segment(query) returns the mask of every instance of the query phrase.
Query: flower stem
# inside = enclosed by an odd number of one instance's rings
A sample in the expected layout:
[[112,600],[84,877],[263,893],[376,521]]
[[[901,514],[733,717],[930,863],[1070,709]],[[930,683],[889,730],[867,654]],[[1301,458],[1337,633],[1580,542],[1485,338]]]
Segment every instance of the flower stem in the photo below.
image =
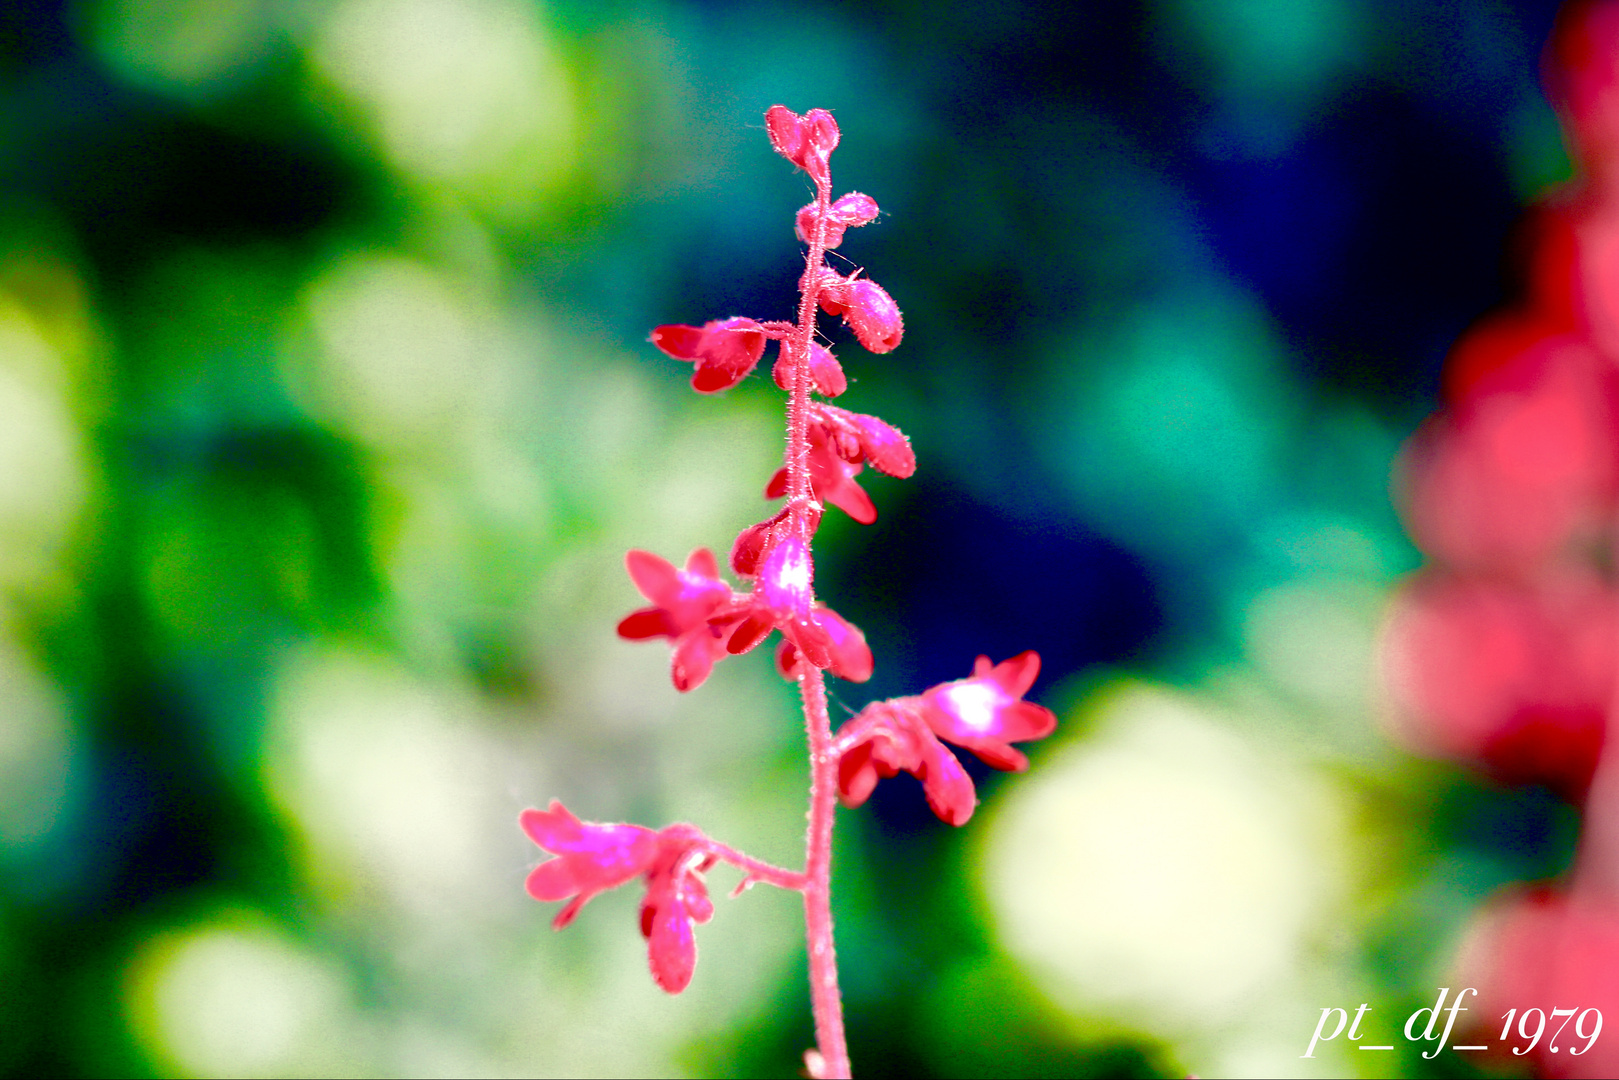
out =
[[825,1078],[848,1078],[851,1074],[844,1030],[830,907],[831,842],[835,811],[836,759],[831,750],[831,735],[823,671],[812,667],[799,680],[810,750],[811,779],[806,848],[806,879],[804,897],[812,1008],[819,1052],[824,1062]]
[[755,859],[735,849],[701,835],[696,845],[700,850],[744,871],[745,875],[738,891],[754,882],[762,882],[785,890],[804,891],[807,875]]
[[[799,681],[810,757],[810,785],[806,850],[804,897],[811,997],[819,1058],[817,1070],[823,1078],[848,1078],[851,1074],[844,1030],[830,907],[831,840],[835,814],[836,769],[823,671],[806,663]],[[792,340],[782,344],[795,350],[794,374],[787,412],[788,503],[794,534],[802,538],[807,551],[815,523],[811,516],[813,492],[809,470],[808,409],[812,382],[811,355],[831,199],[830,178],[824,175],[815,177],[818,213],[806,256],[796,331]]]

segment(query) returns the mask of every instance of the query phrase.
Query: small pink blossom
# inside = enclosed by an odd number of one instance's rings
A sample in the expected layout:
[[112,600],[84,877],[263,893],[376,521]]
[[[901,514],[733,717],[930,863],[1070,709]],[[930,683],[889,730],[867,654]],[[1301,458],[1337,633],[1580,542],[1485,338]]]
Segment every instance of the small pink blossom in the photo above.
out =
[[1036,679],[1041,664],[1037,653],[1031,650],[993,666],[985,655],[977,658],[972,677],[936,686],[922,694],[924,718],[938,736],[969,750],[996,769],[1022,771],[1028,767],[1027,757],[1007,744],[1043,738],[1055,730],[1056,718],[1048,708],[1021,699]]
[[711,550],[700,548],[692,552],[683,571],[653,553],[634,549],[626,555],[626,566],[637,587],[653,606],[636,610],[620,622],[617,631],[620,637],[636,641],[659,636],[670,638],[673,649],[671,675],[676,689],[684,693],[705,682],[715,661],[727,655],[726,644],[730,624],[742,616],[747,606],[719,576],[718,564]]
[[[875,417],[851,412],[825,403],[815,402],[810,404],[808,465],[812,487],[818,500],[840,507],[856,521],[868,525],[877,519],[875,506],[855,479],[866,462],[885,474],[904,479],[914,474],[916,463],[908,438],[896,428]],[[766,498],[780,497],[786,493],[787,469],[779,469],[765,489]]]
[[699,392],[712,393],[733,387],[751,372],[762,356],[767,338],[764,328],[752,318],[734,317],[710,322],[700,327],[678,324],[659,326],[653,330],[649,341],[669,356],[696,364],[691,386]]
[[767,132],[773,149],[809,174],[820,183],[830,184],[829,157],[840,141],[840,132],[835,120],[827,110],[816,108],[801,116],[781,105],[774,105],[766,113]]
[[520,826],[539,847],[559,857],[538,865],[528,876],[526,889],[535,900],[552,901],[572,898],[553,920],[554,928],[561,929],[570,923],[584,904],[599,893],[621,886],[647,871],[660,852],[657,833],[637,825],[584,823],[572,815],[557,799],[552,801],[547,812],[529,808],[520,815]]
[[[846,228],[863,226],[874,220],[880,212],[873,198],[857,192],[852,192],[841,197],[832,204],[826,217],[825,249],[833,249],[840,245]],[[795,222],[795,231],[800,240],[806,243],[811,241],[817,216],[816,203],[810,203],[798,211]]]
[[1028,651],[996,666],[985,657],[978,657],[972,677],[933,687],[919,696],[893,699],[869,705],[839,733],[839,790],[845,805],[858,806],[868,798],[878,780],[906,770],[921,779],[930,807],[946,822],[957,826],[969,819],[977,802],[974,787],[957,760],[938,740],[943,739],[968,749],[994,768],[1015,771],[1027,769],[1027,758],[1007,743],[1046,737],[1055,729],[1056,719],[1049,709],[1021,700],[1039,672],[1039,654]]
[[552,922],[555,930],[567,926],[586,902],[598,894],[644,876],[647,891],[640,911],[641,930],[649,945],[649,965],[657,985],[671,994],[682,992],[689,983],[697,960],[693,924],[708,922],[714,912],[702,875],[717,861],[701,832],[690,825],[673,825],[657,832],[638,825],[582,822],[555,799],[546,811],[527,809],[519,817],[521,827],[539,847],[558,857],[539,864],[528,876],[526,887],[530,895],[540,901],[570,900]]
[[[818,343],[812,343],[810,364],[812,389],[826,397],[838,397],[847,390],[847,380],[841,366],[831,351]],[[778,387],[785,391],[791,392],[796,370],[793,349],[784,342],[773,370],[773,377]]]
[[866,278],[846,278],[826,268],[822,274],[820,305],[829,315],[841,316],[863,346],[873,353],[889,353],[900,344],[903,336],[903,320],[897,304],[879,284]]

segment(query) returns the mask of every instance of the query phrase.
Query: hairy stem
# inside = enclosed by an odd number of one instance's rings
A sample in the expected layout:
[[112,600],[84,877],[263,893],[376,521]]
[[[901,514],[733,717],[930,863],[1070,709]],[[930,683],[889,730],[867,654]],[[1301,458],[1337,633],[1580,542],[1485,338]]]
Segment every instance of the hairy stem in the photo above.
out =
[[[810,781],[804,894],[811,1000],[823,1077],[846,1078],[850,1073],[837,972],[830,901],[831,840],[835,813],[836,770],[823,672],[805,663],[799,682],[810,756]],[[783,347],[795,349],[794,375],[787,416],[788,503],[794,533],[808,545],[814,525],[809,513],[813,497],[809,472],[808,405],[812,382],[811,357],[831,195],[830,179],[816,178],[816,200],[819,211],[806,255],[796,333]]]
[[847,1078],[850,1073],[837,972],[830,901],[831,846],[835,807],[836,759],[831,750],[831,735],[823,671],[811,667],[799,682],[810,748],[811,781],[806,848],[806,880],[804,895],[812,1006],[818,1049],[824,1061],[824,1077]]

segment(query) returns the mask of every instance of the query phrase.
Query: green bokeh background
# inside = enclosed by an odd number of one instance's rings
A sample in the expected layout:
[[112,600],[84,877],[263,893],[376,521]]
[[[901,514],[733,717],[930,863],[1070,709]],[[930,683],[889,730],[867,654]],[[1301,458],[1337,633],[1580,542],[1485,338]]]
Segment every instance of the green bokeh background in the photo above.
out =
[[556,797],[590,820],[695,821],[716,837],[783,864],[799,860],[805,768],[793,697],[760,649],[684,697],[668,685],[666,650],[617,640],[615,621],[641,602],[621,568],[625,549],[721,549],[766,510],[758,495],[780,454],[780,395],[763,375],[710,399],[644,340],[656,323],[789,316],[800,251],[789,226],[807,185],[766,143],[765,107],[832,108],[843,128],[834,181],[874,196],[885,215],[839,250],[889,289],[907,314],[902,348],[875,358],[829,327],[853,383],[844,403],[910,433],[921,463],[914,481],[871,480],[881,520],[867,529],[829,512],[818,546],[820,593],[868,632],[879,666],[871,686],[835,689],[838,710],[967,674],[974,656],[1040,649],[1046,668],[1033,694],[1063,719],[1026,778],[979,777],[984,806],[959,833],[937,825],[904,777],[839,822],[835,899],[853,1055],[862,1075],[1467,1075],[1468,1064],[1407,1045],[1371,1064],[1337,1046],[1300,1061],[1321,1008],[1368,1002],[1387,1028],[1432,999],[1471,911],[1502,883],[1559,873],[1578,830],[1573,811],[1544,791],[1510,791],[1398,750],[1378,730],[1374,635],[1388,591],[1417,563],[1386,494],[1399,442],[1429,410],[1447,343],[1508,291],[1501,254],[1520,206],[1569,171],[1535,68],[1553,6],[1347,0],[958,5],[535,3],[525,0],[110,0],[0,8],[0,1068],[18,1075],[792,1075],[810,1035],[797,904],[765,887],[718,905],[690,991],[671,999],[651,985],[630,891],[599,899],[562,935],[521,888],[539,854],[515,828],[517,812]]

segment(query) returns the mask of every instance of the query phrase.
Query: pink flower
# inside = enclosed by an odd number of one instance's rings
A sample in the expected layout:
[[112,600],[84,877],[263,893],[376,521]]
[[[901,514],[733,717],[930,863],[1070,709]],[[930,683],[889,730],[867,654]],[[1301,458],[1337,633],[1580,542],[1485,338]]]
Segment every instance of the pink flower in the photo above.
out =
[[972,677],[933,687],[918,697],[901,698],[870,704],[838,734],[840,799],[851,808],[866,801],[878,780],[907,770],[921,780],[930,806],[941,819],[958,826],[970,818],[977,801],[971,781],[953,755],[939,742],[941,738],[966,748],[997,769],[1020,771],[1028,767],[1027,758],[1007,743],[1046,737],[1055,729],[1056,717],[1046,708],[1021,700],[1039,672],[1038,654],[1028,651],[996,666],[985,657],[978,657]]
[[1021,700],[1038,675],[1041,660],[1032,649],[994,666],[985,655],[977,658],[972,677],[933,687],[922,694],[923,715],[930,728],[940,737],[969,750],[996,769],[1022,771],[1028,767],[1027,757],[1007,743],[1044,738],[1056,728],[1056,718],[1048,708]]
[[706,838],[691,825],[672,825],[658,832],[637,825],[582,823],[555,799],[546,812],[528,808],[520,816],[520,825],[538,846],[558,857],[537,865],[525,884],[530,895],[541,901],[571,900],[552,921],[555,930],[567,926],[586,902],[598,894],[644,875],[647,889],[640,915],[642,934],[648,939],[650,969],[657,984],[668,993],[680,993],[689,984],[697,958],[693,924],[707,922],[714,912],[702,875],[717,859],[705,850]]
[[820,183],[830,184],[829,157],[840,141],[840,131],[832,115],[824,109],[811,109],[801,117],[782,105],[774,105],[766,113],[767,132],[772,146],[778,153],[807,172]]
[[[845,230],[850,227],[858,227],[871,222],[878,216],[879,210],[875,201],[868,196],[857,192],[852,192],[839,198],[829,208],[825,238],[825,249],[835,248],[841,243]],[[806,243],[811,241],[817,217],[817,204],[811,203],[798,210],[795,222],[795,230],[800,240]]]
[[[812,616],[825,633],[829,642],[830,661],[829,672],[851,682],[864,682],[870,680],[874,667],[873,656],[862,631],[823,604],[817,604]],[[794,680],[800,675],[800,656],[792,639],[784,636],[777,648],[776,667],[785,679]]]
[[700,685],[708,676],[715,661],[727,655],[726,644],[730,624],[742,617],[748,607],[720,577],[715,555],[705,547],[693,550],[683,571],[652,553],[632,549],[625,558],[628,572],[640,591],[654,606],[637,610],[620,622],[617,634],[632,641],[661,636],[670,638],[673,644],[671,679],[678,691],[686,692]]
[[[821,344],[811,342],[811,365],[812,389],[826,397],[839,397],[847,388],[847,379],[839,363],[831,352]],[[784,341],[773,369],[773,377],[778,387],[785,391],[791,391],[796,369],[793,349]]]
[[553,927],[559,930],[570,923],[584,904],[599,893],[617,887],[645,873],[659,854],[658,833],[637,825],[584,823],[572,815],[557,799],[552,801],[547,812],[529,808],[520,815],[520,826],[539,847],[559,857],[538,865],[528,876],[526,889],[535,900],[552,901],[572,898],[553,920]]
[[[812,402],[809,411],[809,468],[812,487],[817,498],[840,508],[856,521],[866,525],[876,521],[876,508],[855,479],[866,462],[887,475],[904,478],[914,475],[916,460],[908,439],[900,430],[873,416],[855,413],[824,403]],[[766,489],[766,498],[778,498],[786,493],[787,473],[784,467],[773,476]]]
[[971,818],[977,803],[975,788],[957,759],[938,740],[915,709],[915,698],[873,703],[850,723],[850,733],[858,736],[839,757],[839,796],[843,804],[852,808],[864,804],[880,779],[894,776],[901,771],[910,772],[921,781],[930,807],[945,822],[959,827]]
[[[1454,986],[1476,988],[1477,999],[1469,1002],[1455,1040],[1492,1043],[1493,1064],[1532,1065],[1535,1075],[1554,1077],[1610,1077],[1619,1074],[1619,1045],[1592,1037],[1600,1016],[1613,1017],[1619,1006],[1619,906],[1608,896],[1563,892],[1544,886],[1511,886],[1494,896],[1474,917],[1457,956]],[[1531,1048],[1532,1022],[1515,1025],[1503,1041],[1500,1024],[1510,1008],[1522,1015],[1532,1001],[1541,1009],[1572,1006],[1579,1011],[1568,1021],[1553,1020]],[[1552,1024],[1565,1024],[1554,1033]]]
[[691,385],[699,392],[714,393],[734,386],[750,373],[761,358],[767,338],[764,328],[756,320],[740,317],[708,322],[701,327],[678,324],[659,326],[652,331],[650,341],[672,358],[696,363]]
[[661,988],[671,994],[681,993],[690,982],[696,962],[694,924],[709,922],[714,910],[702,876],[716,861],[715,857],[669,835],[657,860],[647,874],[647,893],[641,906],[640,921],[642,934],[648,941],[650,966],[654,979]]
[[827,314],[842,317],[865,348],[878,354],[890,352],[901,343],[903,332],[902,315],[895,302],[880,285],[866,278],[845,278],[830,269],[823,269],[820,305]]
[[867,681],[874,663],[862,632],[813,598],[813,564],[808,544],[790,533],[791,518],[786,508],[773,517],[742,531],[732,549],[731,566],[739,575],[757,579],[746,610],[731,632],[725,648],[732,654],[747,653],[779,626],[784,639],[777,657],[778,670],[790,680],[798,677],[797,665],[800,654],[812,664],[851,681]]
[[[756,573],[757,582],[748,613],[731,635],[726,647],[733,654],[745,653],[759,644],[773,629],[780,628],[785,636],[812,665],[824,669],[833,665],[832,637],[816,616],[813,592],[813,562],[807,542],[767,523],[744,532],[738,543],[740,549],[743,539],[761,528],[762,557],[758,558]],[[733,551],[733,564],[738,555]]]
[[1399,740],[1420,753],[1461,760],[1481,767],[1510,783],[1546,783],[1577,802],[1583,799],[1603,745],[1616,670],[1619,623],[1615,618],[1616,591],[1597,574],[1584,568],[1548,567],[1529,580],[1463,575],[1430,566],[1396,594],[1380,641],[1380,666],[1390,690],[1388,723]]

